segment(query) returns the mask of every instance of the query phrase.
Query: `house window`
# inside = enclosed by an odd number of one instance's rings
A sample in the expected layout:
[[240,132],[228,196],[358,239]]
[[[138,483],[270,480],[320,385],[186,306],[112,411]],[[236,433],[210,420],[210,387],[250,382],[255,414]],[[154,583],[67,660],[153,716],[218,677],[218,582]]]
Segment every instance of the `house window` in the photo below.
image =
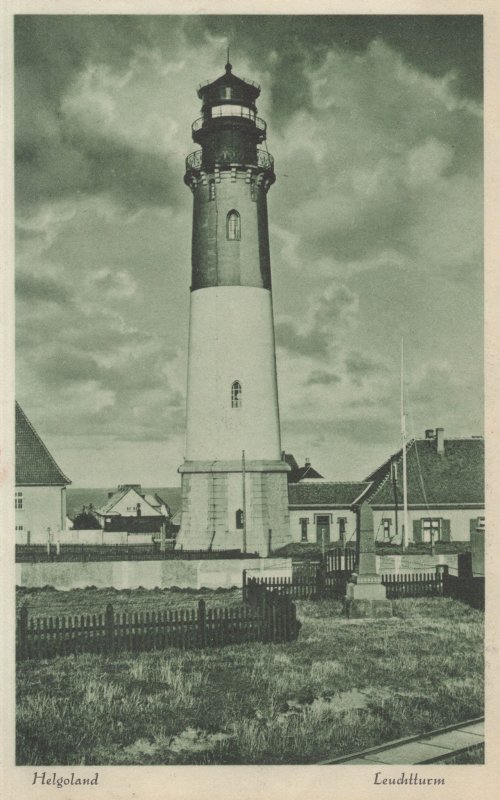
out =
[[303,542],[307,542],[308,540],[308,527],[309,519],[307,518],[301,518],[300,520],[301,532],[301,541]]
[[209,182],[209,200],[214,200],[216,196],[216,194],[215,179],[210,179]]
[[16,510],[23,509],[23,492],[21,491],[16,491],[15,494],[15,508]]
[[435,542],[440,540],[441,536],[441,519],[437,518],[436,519],[424,518],[422,521],[422,542],[431,542],[431,538]]
[[228,213],[226,223],[226,232],[228,240],[241,240],[241,222],[239,213],[235,210],[233,210]]
[[231,388],[231,408],[240,408],[242,404],[242,389],[240,381],[234,381]]
[[16,531],[22,531],[24,530],[24,526],[22,525],[16,525],[15,528]]
[[243,529],[244,525],[244,513],[242,509],[238,509],[235,516],[236,518],[236,529],[241,530],[239,529]]
[[384,518],[386,519],[382,519],[383,533],[383,540],[385,541],[390,540],[391,536],[391,528],[392,520],[389,518]]

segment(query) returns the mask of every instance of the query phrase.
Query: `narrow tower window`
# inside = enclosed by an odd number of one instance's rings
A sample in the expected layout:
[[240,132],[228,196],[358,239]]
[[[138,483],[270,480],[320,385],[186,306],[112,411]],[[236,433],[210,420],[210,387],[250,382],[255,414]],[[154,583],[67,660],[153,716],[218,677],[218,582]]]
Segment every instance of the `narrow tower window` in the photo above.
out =
[[242,389],[241,385],[239,381],[234,381],[231,388],[231,408],[240,408],[242,404]]
[[227,240],[241,240],[241,224],[240,217],[239,213],[235,210],[231,210],[228,214],[226,223],[227,227]]

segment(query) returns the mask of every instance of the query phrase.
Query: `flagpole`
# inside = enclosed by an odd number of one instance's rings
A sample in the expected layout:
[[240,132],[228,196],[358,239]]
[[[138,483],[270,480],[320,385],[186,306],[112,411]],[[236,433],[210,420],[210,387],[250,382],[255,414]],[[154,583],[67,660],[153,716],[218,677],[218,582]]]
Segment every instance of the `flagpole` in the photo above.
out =
[[401,433],[403,461],[403,514],[402,537],[401,541],[403,552],[405,548],[408,540],[408,510],[407,487],[407,474],[406,451],[406,418],[404,408],[404,341],[402,336],[401,341],[401,396],[400,400],[401,422]]
[[246,474],[245,453],[245,449],[242,452],[242,494],[243,516],[243,553],[247,553],[247,542],[246,501]]

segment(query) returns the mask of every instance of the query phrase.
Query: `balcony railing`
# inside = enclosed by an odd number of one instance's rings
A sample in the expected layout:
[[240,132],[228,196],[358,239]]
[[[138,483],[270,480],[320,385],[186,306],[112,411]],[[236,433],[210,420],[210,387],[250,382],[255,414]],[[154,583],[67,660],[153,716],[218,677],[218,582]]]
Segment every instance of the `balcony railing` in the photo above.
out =
[[[265,150],[257,149],[257,164],[245,164],[242,166],[256,166],[262,169],[271,170],[274,168],[274,159],[272,155]],[[203,150],[197,150],[188,155],[186,159],[186,171],[193,170],[200,170],[202,166],[203,154]],[[225,150],[215,163],[220,166],[232,164],[240,164],[241,162],[236,151]]]
[[239,114],[235,113],[225,114],[221,112],[213,114],[211,117],[201,117],[194,121],[192,125],[192,133],[199,131],[203,127],[204,123],[208,123],[213,119],[217,119],[224,118],[229,120],[234,119],[247,119],[255,124],[256,128],[265,134],[267,127],[266,122],[262,119],[258,117],[254,117],[251,113],[244,113],[243,111]]

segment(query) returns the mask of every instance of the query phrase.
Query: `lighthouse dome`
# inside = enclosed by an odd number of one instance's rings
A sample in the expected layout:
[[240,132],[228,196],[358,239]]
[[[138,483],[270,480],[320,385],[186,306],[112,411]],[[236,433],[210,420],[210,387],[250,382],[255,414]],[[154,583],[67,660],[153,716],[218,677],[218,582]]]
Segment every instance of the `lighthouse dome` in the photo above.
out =
[[225,69],[225,73],[214,81],[203,84],[198,88],[198,96],[203,102],[202,110],[205,110],[213,106],[228,103],[237,104],[247,106],[255,110],[255,101],[260,93],[260,87],[255,82],[240,78],[232,73],[232,65],[228,62]]

